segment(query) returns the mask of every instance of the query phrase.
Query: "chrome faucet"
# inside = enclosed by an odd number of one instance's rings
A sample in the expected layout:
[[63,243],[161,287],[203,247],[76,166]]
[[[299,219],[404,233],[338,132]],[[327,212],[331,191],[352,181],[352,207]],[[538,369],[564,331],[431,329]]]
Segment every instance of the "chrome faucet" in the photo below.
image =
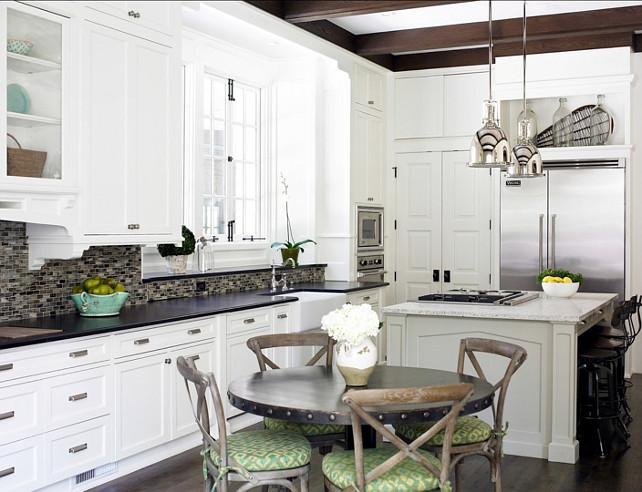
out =
[[290,257],[289,256],[282,264],[282,266],[287,266],[288,262],[290,262],[292,266],[292,268],[296,268],[294,267],[296,266],[294,260]]
[[271,286],[270,292],[277,292],[278,285],[281,285],[281,291],[286,291],[290,289],[287,285],[287,275],[283,274],[281,279],[277,281],[276,278],[276,267],[273,259],[272,261]]

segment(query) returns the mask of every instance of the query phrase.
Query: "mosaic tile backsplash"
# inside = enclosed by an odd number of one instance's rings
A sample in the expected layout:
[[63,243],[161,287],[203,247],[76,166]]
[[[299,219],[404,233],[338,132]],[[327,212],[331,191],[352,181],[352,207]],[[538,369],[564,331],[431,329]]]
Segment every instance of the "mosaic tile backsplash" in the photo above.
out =
[[[154,281],[142,284],[141,246],[97,246],[89,248],[81,258],[66,260],[47,260],[40,270],[28,270],[28,250],[25,224],[20,222],[0,221],[0,322],[27,318],[51,316],[75,312],[75,308],[69,296],[73,287],[91,276],[111,277],[123,283],[129,293],[128,304],[140,304],[152,301],[184,297],[213,295],[266,288],[270,284],[271,271],[259,271],[251,273],[217,275]],[[288,271],[289,284],[324,281],[326,268],[317,266],[298,268],[294,271]],[[204,282],[206,290],[196,293],[196,282]]]

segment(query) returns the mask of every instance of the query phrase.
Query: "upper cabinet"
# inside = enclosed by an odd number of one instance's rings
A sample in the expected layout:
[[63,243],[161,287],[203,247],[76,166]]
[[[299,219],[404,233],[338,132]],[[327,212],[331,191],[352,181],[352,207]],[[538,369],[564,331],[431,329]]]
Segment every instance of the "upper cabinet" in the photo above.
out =
[[370,109],[380,111],[384,111],[384,84],[382,75],[361,65],[356,65],[355,70],[355,83],[354,102],[358,105]]
[[85,26],[85,46],[87,56],[84,75],[86,122],[83,140],[86,144],[84,164],[86,173],[84,203],[85,235],[155,235],[172,234],[182,222],[182,170],[180,150],[180,108],[176,107],[179,100],[178,56],[171,48],[88,21]]
[[482,101],[488,98],[488,72],[475,72],[461,74],[401,76],[395,79],[394,94],[395,99],[394,136],[395,140],[449,137],[472,136],[481,125],[482,113]]

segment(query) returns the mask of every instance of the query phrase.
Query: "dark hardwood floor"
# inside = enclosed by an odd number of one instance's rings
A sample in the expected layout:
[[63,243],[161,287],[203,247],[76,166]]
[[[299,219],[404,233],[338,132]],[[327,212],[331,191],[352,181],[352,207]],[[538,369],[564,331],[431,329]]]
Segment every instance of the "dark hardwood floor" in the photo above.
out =
[[[629,402],[634,420],[627,426],[631,435],[629,441],[631,446],[627,449],[622,441],[608,424],[601,425],[606,454],[606,458],[599,458],[596,433],[588,429],[582,429],[585,435],[581,440],[580,459],[576,465],[553,463],[544,460],[511,456],[505,456],[503,460],[503,490],[509,492],[514,491],[545,492],[597,491],[638,492],[642,487],[642,414],[642,375],[633,375],[634,386],[628,390]],[[196,448],[94,489],[93,492],[130,492],[158,490],[173,492],[199,491],[203,488],[201,459]],[[463,490],[474,492],[494,491],[493,487],[488,478],[488,463],[483,457],[468,458],[462,466],[462,482]],[[313,456],[310,492],[323,492],[323,479],[320,469],[320,455],[316,451]]]

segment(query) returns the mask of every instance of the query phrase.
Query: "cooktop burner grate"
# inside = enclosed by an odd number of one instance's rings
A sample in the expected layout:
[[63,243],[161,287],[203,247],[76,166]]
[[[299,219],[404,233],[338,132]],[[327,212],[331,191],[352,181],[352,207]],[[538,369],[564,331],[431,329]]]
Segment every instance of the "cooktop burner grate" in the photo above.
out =
[[522,291],[473,290],[472,290],[459,289],[448,291],[444,293],[438,293],[425,295],[418,298],[421,301],[444,302],[473,303],[482,304],[491,304],[506,299],[521,295]]

